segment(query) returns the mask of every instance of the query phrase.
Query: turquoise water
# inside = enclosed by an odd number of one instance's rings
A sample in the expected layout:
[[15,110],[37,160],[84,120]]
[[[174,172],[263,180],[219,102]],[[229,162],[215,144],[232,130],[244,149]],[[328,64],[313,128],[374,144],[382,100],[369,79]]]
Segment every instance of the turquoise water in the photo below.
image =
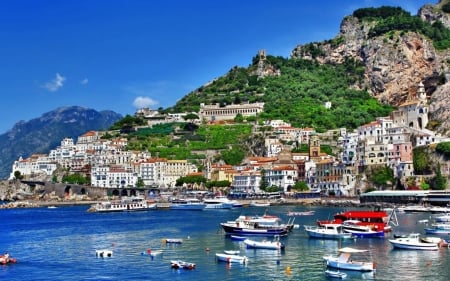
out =
[[[377,264],[376,274],[369,273],[349,272],[346,280],[450,280],[450,249],[444,248],[434,252],[420,251],[394,250],[386,238],[358,239],[344,242],[309,239],[301,226],[283,239],[287,249],[280,253],[269,250],[246,250],[240,243],[225,237],[219,226],[220,222],[234,219],[241,214],[250,215],[263,214],[265,208],[244,208],[228,210],[181,211],[171,210],[156,210],[145,212],[123,213],[87,213],[88,206],[71,207],[0,210],[1,222],[0,251],[9,251],[10,255],[18,259],[18,263],[0,267],[0,280],[204,280],[330,280],[325,277],[322,256],[330,253],[335,254],[339,246],[347,246],[370,249],[371,257]],[[400,225],[393,232],[406,232],[417,231],[423,233],[423,225],[417,223],[419,219],[429,218],[429,214],[397,214]],[[229,265],[215,261],[215,253],[227,249],[238,249],[250,259],[247,265]],[[295,223],[300,225],[313,224],[319,219],[327,219],[343,208],[316,207],[314,216],[297,217]],[[170,269],[170,260],[180,259],[198,264],[197,268],[191,271]],[[269,208],[269,214],[278,215],[287,220],[286,211],[305,211],[304,207],[278,206]],[[97,258],[94,252],[100,249],[109,249],[113,251],[112,258]],[[182,245],[162,244],[163,238],[184,238]],[[153,258],[145,254],[148,249],[163,250],[162,254]]]

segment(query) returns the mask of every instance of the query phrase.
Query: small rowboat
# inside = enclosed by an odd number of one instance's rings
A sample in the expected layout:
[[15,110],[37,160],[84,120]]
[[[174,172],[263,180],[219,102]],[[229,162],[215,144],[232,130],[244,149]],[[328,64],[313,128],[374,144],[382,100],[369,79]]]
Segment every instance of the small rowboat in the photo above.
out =
[[191,263],[179,260],[172,260],[171,263],[171,268],[178,269],[184,269],[191,270],[196,268],[196,264],[195,263]]
[[236,255],[240,253],[240,251],[238,250],[224,250],[224,253],[230,255]]
[[326,276],[334,278],[345,279],[347,276],[347,274],[343,272],[338,271],[326,270],[325,271]]

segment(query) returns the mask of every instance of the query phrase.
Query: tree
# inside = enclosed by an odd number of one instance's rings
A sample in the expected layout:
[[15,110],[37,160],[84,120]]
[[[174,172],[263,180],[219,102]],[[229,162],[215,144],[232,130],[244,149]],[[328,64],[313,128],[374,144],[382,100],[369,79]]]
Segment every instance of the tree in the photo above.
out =
[[266,173],[265,169],[261,169],[261,174],[260,189],[262,190],[266,190],[266,189],[268,185],[267,179],[266,177]]
[[433,180],[433,186],[432,184],[433,189],[438,190],[442,190],[446,189],[447,185],[447,179],[443,176],[442,176],[440,163],[438,161],[436,169],[436,175]]
[[390,185],[394,182],[394,174],[392,169],[387,166],[382,166],[384,167],[375,168],[373,169],[368,178],[374,185],[383,189]]
[[22,180],[23,178],[23,176],[20,171],[15,171],[14,174],[14,178],[17,180]]
[[307,182],[301,181],[297,181],[294,186],[293,189],[297,191],[305,191],[309,190],[309,188],[307,184],[305,183]]

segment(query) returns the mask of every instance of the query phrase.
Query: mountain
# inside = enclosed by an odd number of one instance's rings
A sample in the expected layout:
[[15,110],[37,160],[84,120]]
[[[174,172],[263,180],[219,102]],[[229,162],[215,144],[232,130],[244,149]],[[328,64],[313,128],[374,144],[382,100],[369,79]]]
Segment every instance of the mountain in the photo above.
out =
[[[364,8],[356,10],[342,21],[340,31],[335,38],[321,42],[315,42],[297,46],[293,49],[289,58],[274,57],[261,50],[253,59],[249,67],[233,67],[228,73],[200,87],[179,100],[175,106],[167,111],[197,111],[201,103],[209,104],[214,103],[222,105],[247,102],[265,102],[264,113],[259,116],[263,119],[282,119],[291,123],[295,126],[313,126],[319,131],[341,127],[352,129],[374,120],[378,116],[385,116],[394,108],[402,104],[415,95],[420,82],[424,83],[430,104],[430,117],[429,128],[443,134],[448,134],[450,125],[450,98],[450,77],[449,72],[450,58],[450,1],[442,0],[436,5],[426,4],[413,16],[399,7]],[[331,102],[332,107],[328,109],[324,108],[325,102]]]
[[112,111],[98,111],[77,106],[62,107],[43,114],[41,117],[33,119],[27,122],[21,121],[15,124],[12,129],[4,134],[0,135],[0,178],[6,178],[9,176],[13,162],[21,156],[25,158],[34,153],[47,153],[60,144],[63,138],[70,137],[76,141],[78,136],[83,134],[91,130],[104,130],[109,128],[123,116]]

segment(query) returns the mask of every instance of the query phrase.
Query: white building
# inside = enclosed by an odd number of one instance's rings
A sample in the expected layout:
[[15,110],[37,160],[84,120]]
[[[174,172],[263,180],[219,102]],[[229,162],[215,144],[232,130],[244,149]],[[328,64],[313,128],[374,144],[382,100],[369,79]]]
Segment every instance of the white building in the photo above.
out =
[[39,154],[35,154],[24,160],[21,156],[16,162],[15,160],[12,166],[12,171],[10,174],[9,179],[11,180],[15,178],[14,174],[16,171],[26,178],[28,175],[33,177],[38,176],[51,176],[57,168],[57,163],[49,159],[47,155]]

